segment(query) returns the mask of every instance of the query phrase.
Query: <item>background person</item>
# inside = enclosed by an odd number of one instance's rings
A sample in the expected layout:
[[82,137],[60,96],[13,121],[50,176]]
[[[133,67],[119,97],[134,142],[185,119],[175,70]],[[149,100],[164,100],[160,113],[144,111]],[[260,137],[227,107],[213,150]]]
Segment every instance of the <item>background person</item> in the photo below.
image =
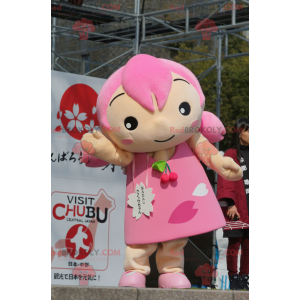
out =
[[[223,228],[224,232],[223,236],[229,239],[226,257],[227,259],[227,267],[230,283],[230,289],[235,290],[244,289],[249,290],[248,282],[249,276],[249,120],[246,118],[239,118],[236,123],[234,132],[231,141],[230,149],[225,152],[224,156],[230,156],[236,163],[240,165],[243,171],[243,178],[238,181],[230,181],[226,180],[220,176],[218,178],[217,198],[222,208],[226,221],[226,226]],[[238,274],[237,265],[238,255],[240,246],[241,246],[240,272]]]

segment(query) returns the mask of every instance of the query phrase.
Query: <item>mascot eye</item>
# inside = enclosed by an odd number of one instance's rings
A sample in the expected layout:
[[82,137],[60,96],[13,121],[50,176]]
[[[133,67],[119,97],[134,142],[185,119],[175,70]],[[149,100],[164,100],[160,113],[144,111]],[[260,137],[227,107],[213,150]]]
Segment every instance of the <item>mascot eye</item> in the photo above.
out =
[[124,124],[126,128],[127,129],[131,131],[137,128],[138,124],[138,123],[137,119],[131,116],[129,117],[127,117],[124,122]]
[[186,102],[184,102],[180,104],[179,109],[180,113],[185,116],[189,115],[191,110],[190,105]]

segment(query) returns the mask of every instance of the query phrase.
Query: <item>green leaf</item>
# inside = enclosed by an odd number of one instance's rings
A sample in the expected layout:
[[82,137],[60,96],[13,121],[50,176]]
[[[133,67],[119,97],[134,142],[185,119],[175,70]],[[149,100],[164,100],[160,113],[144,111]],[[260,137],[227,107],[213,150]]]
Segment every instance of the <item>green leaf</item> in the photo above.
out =
[[153,162],[152,168],[160,172],[163,172],[165,169],[166,165],[166,161],[161,160],[163,161],[158,161],[154,163]]

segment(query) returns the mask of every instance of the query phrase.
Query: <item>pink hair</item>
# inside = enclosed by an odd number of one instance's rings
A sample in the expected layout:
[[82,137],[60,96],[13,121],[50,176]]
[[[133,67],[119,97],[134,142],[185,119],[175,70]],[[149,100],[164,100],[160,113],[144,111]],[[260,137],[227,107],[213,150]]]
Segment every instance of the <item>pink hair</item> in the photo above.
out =
[[200,102],[201,106],[205,103],[205,98],[199,83],[197,79],[189,69],[175,62],[164,59],[159,59],[149,55],[143,54],[135,56],[123,67],[110,76],[103,86],[99,94],[97,102],[97,115],[101,126],[106,128],[110,127],[107,120],[106,113],[109,101],[116,90],[121,84],[126,93],[137,102],[150,111],[154,111],[154,107],[152,102],[151,93],[154,93],[157,100],[159,110],[163,108],[167,100],[172,84],[172,78],[171,71],[181,76],[193,85],[198,93],[200,98]]
[[205,98],[200,85],[197,79],[191,71],[182,65],[172,61],[164,59],[159,59],[149,55],[143,54],[139,54],[130,59],[126,65],[118,70],[110,76],[103,86],[99,94],[97,101],[97,115],[101,126],[105,128],[111,128],[107,120],[107,109],[112,96],[118,88],[122,85],[125,92],[133,99],[149,111],[154,111],[154,108],[151,96],[152,92],[155,95],[159,109],[163,108],[167,100],[172,84],[172,77],[171,72],[178,74],[190,83],[196,90],[200,99],[200,105],[203,106],[205,102]]

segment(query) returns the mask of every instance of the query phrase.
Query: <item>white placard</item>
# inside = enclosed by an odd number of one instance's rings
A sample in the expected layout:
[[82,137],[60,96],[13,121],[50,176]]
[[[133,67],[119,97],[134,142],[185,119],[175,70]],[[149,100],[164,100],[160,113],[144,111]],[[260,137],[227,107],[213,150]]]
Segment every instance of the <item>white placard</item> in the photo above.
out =
[[52,71],[52,93],[51,136],[52,140],[51,149],[52,182],[51,211],[51,264],[52,268],[51,275],[51,283],[57,285],[117,286],[122,273],[125,252],[124,233],[124,221],[126,178],[120,167],[109,165],[98,168],[89,168],[79,162],[80,141],[82,134],[92,130],[99,126],[95,110],[97,95],[106,80],[84,76]]

